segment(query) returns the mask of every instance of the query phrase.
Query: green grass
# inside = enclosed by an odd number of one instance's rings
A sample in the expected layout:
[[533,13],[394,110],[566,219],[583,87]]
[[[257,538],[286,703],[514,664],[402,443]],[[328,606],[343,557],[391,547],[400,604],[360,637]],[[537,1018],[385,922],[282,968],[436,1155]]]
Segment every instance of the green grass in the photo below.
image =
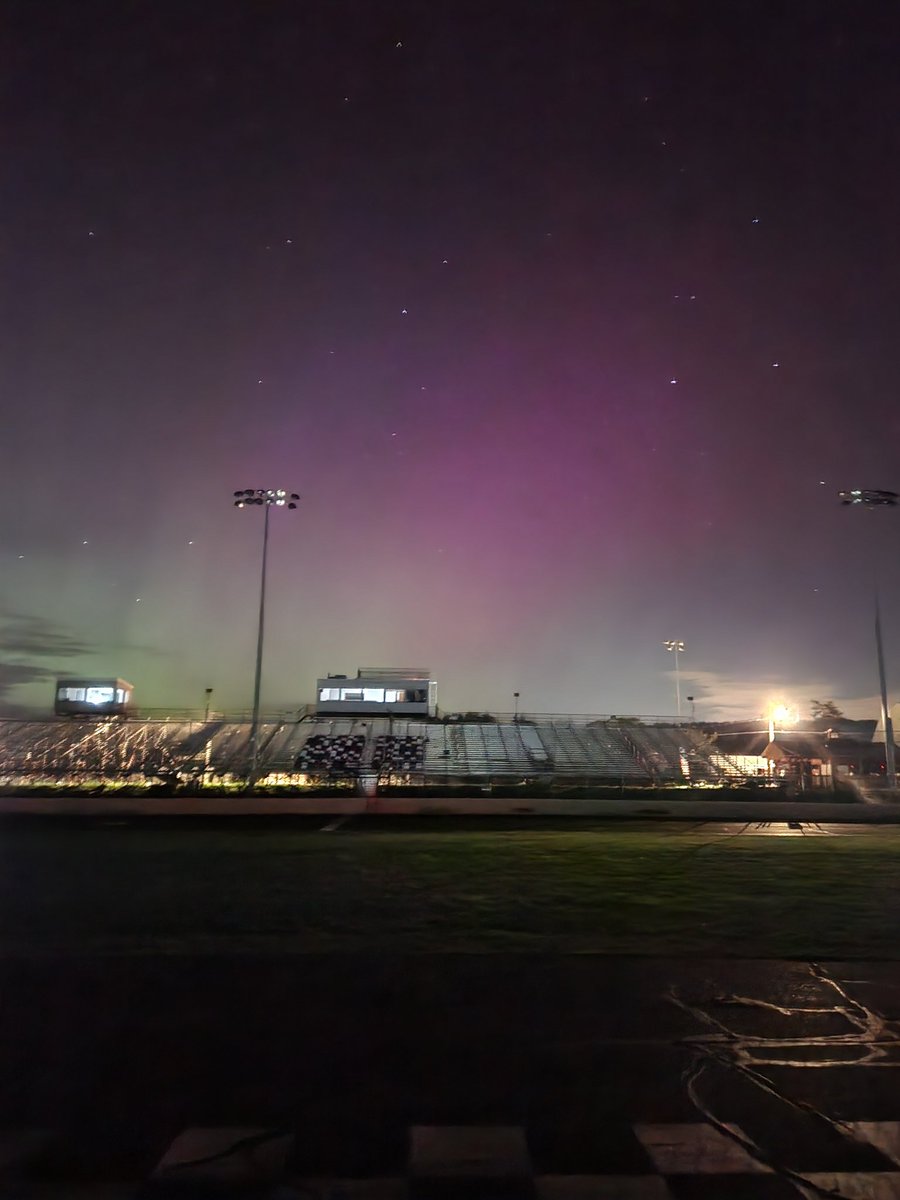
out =
[[787,957],[900,958],[900,831],[885,828],[843,837],[726,837],[674,828],[651,830],[612,826],[588,831],[370,831],[353,827],[331,834],[274,827],[258,830],[81,827],[61,828],[50,825],[0,829],[0,954],[190,953],[429,952],[511,951]]

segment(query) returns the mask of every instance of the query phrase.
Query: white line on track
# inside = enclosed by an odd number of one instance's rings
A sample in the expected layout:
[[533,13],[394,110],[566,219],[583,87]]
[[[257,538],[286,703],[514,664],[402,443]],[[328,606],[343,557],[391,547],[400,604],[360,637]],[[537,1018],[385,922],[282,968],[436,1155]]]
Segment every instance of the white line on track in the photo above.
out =
[[346,814],[338,818],[321,827],[320,832],[334,832],[338,830],[351,819],[351,814]]

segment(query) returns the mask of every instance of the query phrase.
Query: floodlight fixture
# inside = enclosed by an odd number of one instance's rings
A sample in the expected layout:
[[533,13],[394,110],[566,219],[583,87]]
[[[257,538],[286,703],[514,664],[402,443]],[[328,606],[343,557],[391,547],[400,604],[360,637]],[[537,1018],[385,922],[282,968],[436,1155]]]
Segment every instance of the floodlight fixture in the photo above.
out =
[[285,489],[257,489],[234,491],[234,507],[242,508],[252,504],[266,507],[263,529],[263,546],[261,570],[257,645],[250,741],[251,745],[251,759],[249,781],[251,787],[256,780],[259,755],[259,719],[264,636],[264,626],[269,520],[269,509],[274,506],[296,509],[300,496],[295,492],[290,492],[290,501],[285,501],[288,494]]
[[845,506],[856,505],[869,508],[880,507],[896,507],[900,502],[900,493],[883,489],[851,489],[838,492],[840,503]]
[[234,506],[240,508],[250,505],[261,505],[285,507],[295,509],[300,498],[299,494],[293,492],[289,493],[284,489],[244,489],[233,492]]

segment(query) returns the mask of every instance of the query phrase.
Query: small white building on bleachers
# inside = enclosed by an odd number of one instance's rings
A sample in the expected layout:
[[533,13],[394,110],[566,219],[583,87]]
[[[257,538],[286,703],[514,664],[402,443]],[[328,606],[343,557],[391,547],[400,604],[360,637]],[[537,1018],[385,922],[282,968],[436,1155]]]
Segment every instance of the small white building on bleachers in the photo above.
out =
[[385,717],[435,717],[437,709],[437,684],[427,669],[409,668],[359,668],[355,677],[333,674],[317,680],[316,716],[366,715]]

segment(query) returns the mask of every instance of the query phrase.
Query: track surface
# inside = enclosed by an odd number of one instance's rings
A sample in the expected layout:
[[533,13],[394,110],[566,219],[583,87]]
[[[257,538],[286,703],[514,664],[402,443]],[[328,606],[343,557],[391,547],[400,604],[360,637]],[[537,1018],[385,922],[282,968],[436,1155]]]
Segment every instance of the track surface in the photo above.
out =
[[352,956],[281,959],[164,959],[2,964],[6,1035],[0,1045],[0,1120],[65,1131],[77,1170],[144,1172],[179,1129],[196,1125],[286,1126],[300,1131],[297,1171],[313,1175],[391,1175],[403,1170],[409,1124],[510,1124],[525,1126],[537,1170],[553,1173],[628,1173],[639,1169],[634,1123],[710,1122],[738,1126],[778,1172],[887,1170],[888,1163],[847,1137],[846,1123],[900,1121],[900,981],[895,965],[535,956]]

